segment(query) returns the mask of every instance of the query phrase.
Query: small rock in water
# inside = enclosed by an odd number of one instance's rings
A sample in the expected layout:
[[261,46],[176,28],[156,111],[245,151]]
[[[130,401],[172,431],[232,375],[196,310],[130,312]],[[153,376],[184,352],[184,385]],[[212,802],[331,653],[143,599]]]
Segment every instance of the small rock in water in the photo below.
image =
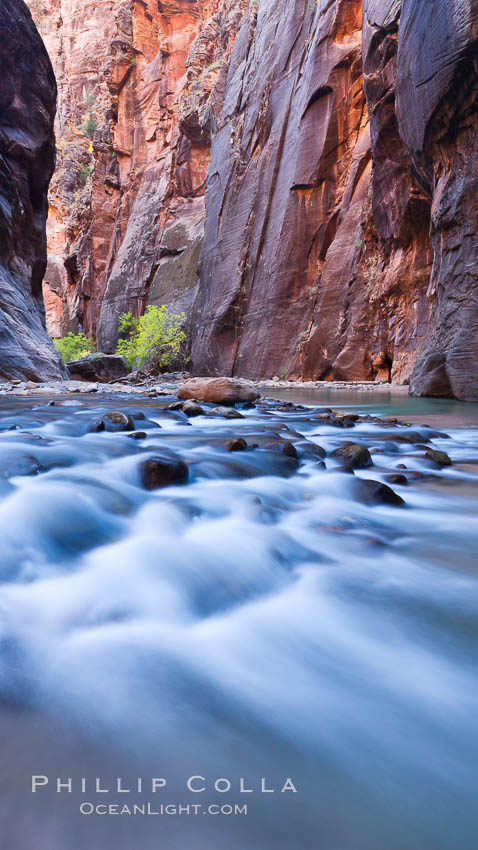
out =
[[105,431],[105,424],[103,420],[99,420],[93,424],[90,429],[91,434],[92,433],[96,433]]
[[204,410],[198,403],[196,400],[188,400],[182,404],[181,410],[189,417],[194,417],[199,416],[204,414]]
[[120,411],[110,411],[101,418],[105,426],[105,430],[113,432],[126,431],[134,431],[135,427],[134,422],[131,416]]
[[0,470],[0,478],[7,479],[16,476],[32,476],[44,471],[44,467],[39,463],[37,459],[29,455],[26,455],[10,461],[4,462]]
[[402,474],[398,473],[394,473],[386,475],[386,480],[390,483],[398,485],[404,485],[408,484],[408,480],[406,476]]
[[226,450],[232,452],[239,451],[243,451],[247,449],[248,445],[246,441],[242,438],[235,438],[230,440],[226,447]]
[[399,506],[404,505],[404,500],[387,485],[378,481],[367,479],[355,479],[358,486],[357,496],[360,501],[366,504],[387,504]]
[[233,408],[219,406],[210,409],[206,411],[206,415],[231,419],[245,418],[241,413]]
[[129,433],[127,434],[128,438],[137,439],[145,439],[147,436],[146,432],[138,431],[134,431],[136,432]]
[[325,424],[335,427],[346,428],[354,427],[355,423],[359,418],[357,414],[349,414],[335,411],[327,410],[316,415],[316,418],[320,420]]
[[434,461],[437,465],[442,466],[449,466],[453,464],[448,454],[442,451],[434,449],[427,449],[425,456],[430,459]]
[[299,440],[295,443],[295,447],[301,457],[308,459],[312,458],[313,459],[318,457],[323,459],[326,455],[326,451],[320,446],[316,444],[304,439],[305,440]]
[[168,457],[156,456],[144,461],[140,465],[141,480],[144,488],[148,490],[156,489],[173,484],[181,484],[187,482],[189,475],[189,470],[187,465],[181,459]]
[[298,455],[297,451],[294,445],[290,441],[286,440],[282,442],[270,442],[262,444],[262,448],[266,450],[284,454],[292,458],[297,459]]
[[372,457],[371,457],[369,449],[363,445],[353,443],[333,451],[333,455],[342,458],[345,469],[349,470],[356,469],[361,469],[369,467],[373,465]]

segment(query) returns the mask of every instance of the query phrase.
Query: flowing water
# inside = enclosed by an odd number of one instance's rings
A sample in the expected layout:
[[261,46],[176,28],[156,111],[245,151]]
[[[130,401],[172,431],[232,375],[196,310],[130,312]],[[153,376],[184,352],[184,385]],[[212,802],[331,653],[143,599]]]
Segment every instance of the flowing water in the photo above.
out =
[[[478,406],[364,393],[304,394],[279,391],[273,395],[309,405],[303,409],[270,403],[242,411],[243,419],[187,416],[165,408],[173,399],[81,397],[0,400],[0,638],[1,846],[9,850],[438,850],[473,850],[477,832],[478,683],[477,678]],[[142,487],[140,464],[157,454],[184,459],[189,468],[189,483],[150,491]],[[126,800],[159,811],[161,804],[203,806],[199,813],[106,816],[79,814],[82,801],[123,806]],[[374,466],[346,474],[333,452],[348,440],[369,446]],[[111,409],[131,414],[143,438],[91,429]],[[408,484],[389,484],[405,503],[367,500],[364,479],[383,482],[392,471],[406,476]],[[337,428],[316,416],[323,403],[367,415],[350,428]],[[207,806],[247,803],[248,814],[212,815]],[[300,461],[262,446],[286,439],[295,444]],[[425,456],[428,447],[447,452],[454,464],[443,468]],[[227,453],[225,446],[232,437],[245,437],[249,450]],[[49,784],[31,795],[31,774],[49,776]],[[72,791],[55,792],[55,778],[72,779]],[[212,787],[217,777],[230,780],[231,790],[220,794]],[[205,777],[192,783],[207,790],[193,794],[184,787],[189,776]],[[411,425],[374,420],[374,414],[400,417]],[[152,793],[151,777],[167,779],[167,785]],[[298,791],[280,792],[288,776]],[[110,793],[94,793],[96,776]],[[118,776],[130,793],[113,791]],[[138,777],[144,778],[142,792],[133,789]]]

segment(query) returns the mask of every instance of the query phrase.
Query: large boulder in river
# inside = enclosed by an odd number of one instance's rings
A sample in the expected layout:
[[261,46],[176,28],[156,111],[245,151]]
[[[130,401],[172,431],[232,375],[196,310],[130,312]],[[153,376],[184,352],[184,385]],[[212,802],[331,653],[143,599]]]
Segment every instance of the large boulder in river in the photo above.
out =
[[118,380],[127,376],[129,372],[125,357],[118,355],[114,355],[99,354],[91,357],[86,357],[68,364],[68,368],[71,379],[92,382],[106,383],[114,380]]
[[239,402],[252,402],[259,398],[260,394],[252,385],[244,381],[225,377],[219,378],[192,378],[179,386],[178,397],[181,399],[196,399],[203,402],[207,402],[221,405],[228,404],[232,405]]

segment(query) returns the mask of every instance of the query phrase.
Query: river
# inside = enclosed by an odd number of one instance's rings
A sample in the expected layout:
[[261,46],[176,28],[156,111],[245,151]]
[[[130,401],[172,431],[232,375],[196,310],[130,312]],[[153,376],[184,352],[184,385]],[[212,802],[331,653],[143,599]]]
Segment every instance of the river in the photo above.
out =
[[[241,410],[237,420],[204,415],[188,419],[182,411],[167,409],[175,398],[85,396],[0,398],[0,737],[2,752],[0,792],[2,846],[11,850],[404,850],[473,850],[477,832],[478,683],[476,667],[478,627],[478,406],[377,392],[270,390],[276,401]],[[187,463],[190,480],[158,489],[146,489],[141,464],[158,457]],[[336,452],[349,441],[368,447],[373,464],[346,473]],[[112,409],[133,417],[136,434],[96,427]],[[328,406],[361,416],[345,428],[319,414]],[[84,803],[116,808],[109,816],[79,812]],[[149,804],[152,814],[117,814],[124,805]],[[453,463],[444,467],[426,454],[430,449],[447,453]],[[226,451],[229,440],[243,437],[246,451]],[[42,784],[31,794],[31,775],[49,778]],[[232,807],[232,814],[209,812],[209,805]],[[376,490],[366,481],[385,483],[394,491]],[[57,793],[56,778],[72,785]],[[279,451],[288,440],[298,453]],[[152,792],[152,778],[167,780]],[[235,804],[248,810],[234,815]]]

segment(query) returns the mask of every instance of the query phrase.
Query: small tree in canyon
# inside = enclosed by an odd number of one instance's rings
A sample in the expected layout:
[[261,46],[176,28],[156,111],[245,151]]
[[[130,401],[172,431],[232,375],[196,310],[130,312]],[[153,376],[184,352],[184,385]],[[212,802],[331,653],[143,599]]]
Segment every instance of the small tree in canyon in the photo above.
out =
[[65,337],[53,340],[56,348],[65,363],[68,363],[86,357],[96,351],[95,343],[93,339],[87,337],[82,331],[76,334],[69,332]]
[[163,370],[171,366],[180,355],[181,349],[186,339],[186,335],[183,329],[185,318],[185,313],[177,314],[173,313],[164,305],[159,306],[149,305],[142,317],[135,319],[131,312],[122,314],[119,321],[119,329],[120,339],[115,353],[125,356],[129,368],[149,368],[153,371],[158,370]]

